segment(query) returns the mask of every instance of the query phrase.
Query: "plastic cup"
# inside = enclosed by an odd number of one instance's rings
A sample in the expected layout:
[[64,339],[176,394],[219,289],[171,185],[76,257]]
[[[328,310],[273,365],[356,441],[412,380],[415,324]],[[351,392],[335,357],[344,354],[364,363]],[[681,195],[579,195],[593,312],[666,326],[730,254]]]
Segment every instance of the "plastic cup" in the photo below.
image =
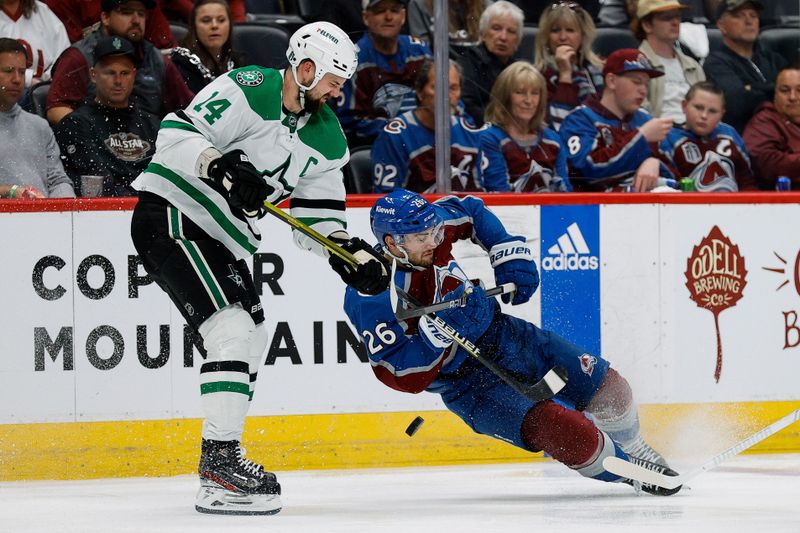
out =
[[81,195],[85,197],[99,197],[103,195],[105,176],[83,175],[81,178]]

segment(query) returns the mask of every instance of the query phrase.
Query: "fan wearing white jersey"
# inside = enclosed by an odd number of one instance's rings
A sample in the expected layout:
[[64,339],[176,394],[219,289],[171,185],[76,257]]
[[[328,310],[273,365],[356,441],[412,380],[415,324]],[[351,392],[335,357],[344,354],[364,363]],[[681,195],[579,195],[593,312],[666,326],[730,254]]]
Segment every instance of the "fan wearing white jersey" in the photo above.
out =
[[[206,358],[200,369],[201,404],[204,416],[199,472],[201,487],[195,503],[199,512],[235,514],[270,514],[280,511],[280,487],[274,475],[248,459],[240,445],[244,423],[267,340],[264,312],[245,260],[258,249],[261,237],[254,221],[264,212],[264,200],[274,204],[289,197],[291,214],[355,255],[362,263],[353,269],[334,255],[328,260],[344,281],[362,293],[375,294],[387,289],[389,278],[382,259],[364,240],[350,237],[346,231],[345,196],[341,169],[348,161],[349,153],[342,129],[326,100],[338,97],[343,84],[355,72],[357,61],[354,45],[342,30],[326,21],[304,25],[291,38],[287,55],[290,67],[283,71],[252,66],[230,71],[200,90],[188,108],[168,115],[161,124],[151,165],[131,184],[141,193],[132,217],[132,239],[147,272],[167,292],[186,320],[200,335]],[[296,244],[325,257],[328,252],[304,235],[295,232]]]
[[27,65],[25,81],[25,86],[29,87],[41,81],[49,81],[51,68],[62,51],[69,47],[70,43],[64,25],[45,3],[37,0],[0,0],[0,37],[4,37],[16,39],[25,47],[27,56]]

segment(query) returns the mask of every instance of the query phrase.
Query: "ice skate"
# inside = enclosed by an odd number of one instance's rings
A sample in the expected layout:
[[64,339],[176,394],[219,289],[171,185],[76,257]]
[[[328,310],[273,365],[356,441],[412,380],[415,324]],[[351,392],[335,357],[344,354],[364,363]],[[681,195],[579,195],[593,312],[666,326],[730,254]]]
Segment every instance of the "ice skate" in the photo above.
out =
[[274,514],[281,510],[281,487],[273,473],[265,471],[262,466],[244,457],[245,450],[239,446],[239,441],[216,441],[203,439],[202,452],[198,470],[201,486],[196,499],[196,510],[203,513],[246,515]]
[[[669,476],[676,476],[679,474],[671,469],[664,458],[656,451],[644,441],[642,437],[638,436],[634,441],[625,445],[621,445],[622,450],[629,455],[628,461],[632,463],[652,471]],[[643,483],[629,479],[625,479],[624,482],[631,485],[637,492],[642,491],[651,494],[661,496],[668,496],[677,493],[683,486],[679,486],[673,489],[668,489],[655,485]]]

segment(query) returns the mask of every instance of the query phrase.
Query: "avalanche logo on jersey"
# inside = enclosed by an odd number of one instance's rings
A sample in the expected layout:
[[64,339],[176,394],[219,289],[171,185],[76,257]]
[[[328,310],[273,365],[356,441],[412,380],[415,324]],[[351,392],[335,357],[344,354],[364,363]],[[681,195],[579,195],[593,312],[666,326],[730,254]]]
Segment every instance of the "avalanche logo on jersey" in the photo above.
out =
[[452,260],[445,265],[441,266],[433,265],[436,286],[433,301],[440,301],[444,299],[444,296],[456,289],[462,285],[471,285],[467,276],[456,262]]
[[592,375],[595,366],[597,362],[596,358],[586,353],[579,356],[579,359],[582,371],[586,374],[590,376]]
[[[528,191],[537,192],[549,192],[556,189],[551,188],[551,183],[554,179],[552,171],[542,166],[535,160],[531,160],[529,170],[514,181],[512,185],[514,192],[524,192]],[[527,188],[528,184],[533,179],[533,184],[530,189]]]
[[257,86],[261,84],[264,80],[264,76],[261,72],[254,70],[249,71],[241,71],[236,74],[236,81],[241,85],[251,87]]
[[416,108],[416,93],[412,88],[405,85],[394,83],[387,83],[378,89],[373,97],[373,107],[384,111],[389,118],[393,118],[404,112]]
[[709,192],[713,191],[722,192],[735,192],[739,191],[737,182],[735,178],[735,165],[732,160],[716,152],[710,150],[706,152],[701,163],[696,166],[689,176],[694,180],[696,190],[700,192]]

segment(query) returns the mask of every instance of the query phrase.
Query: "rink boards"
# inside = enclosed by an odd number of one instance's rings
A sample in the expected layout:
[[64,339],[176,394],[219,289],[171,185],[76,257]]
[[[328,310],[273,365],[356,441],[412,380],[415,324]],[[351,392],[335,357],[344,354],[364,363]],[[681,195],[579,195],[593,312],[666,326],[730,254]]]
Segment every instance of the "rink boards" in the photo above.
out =
[[[487,201],[512,232],[527,236],[540,266],[542,285],[530,304],[506,310],[561,333],[594,354],[601,353],[631,382],[641,407],[645,435],[669,453],[680,454],[700,441],[721,449],[800,405],[797,369],[800,358],[800,221],[799,194],[737,195],[489,196]],[[0,228],[8,242],[0,270],[5,311],[0,329],[0,479],[104,477],[187,473],[196,466],[200,418],[197,371],[201,358],[191,344],[181,318],[163,293],[145,277],[129,238],[130,201],[78,200],[0,205]],[[293,247],[288,226],[270,217],[261,221],[263,244],[251,265],[265,308],[270,339],[245,433],[247,452],[277,469],[318,468],[526,460],[532,456],[498,441],[473,434],[446,411],[436,395],[405,395],[382,386],[372,375],[362,347],[340,308],[344,286],[325,261]],[[455,252],[466,272],[494,285],[485,252],[467,243]],[[349,232],[369,239],[367,196],[349,200]],[[799,451],[800,430],[792,427],[759,446],[760,451]],[[427,420],[413,439],[403,430],[418,412]]]

